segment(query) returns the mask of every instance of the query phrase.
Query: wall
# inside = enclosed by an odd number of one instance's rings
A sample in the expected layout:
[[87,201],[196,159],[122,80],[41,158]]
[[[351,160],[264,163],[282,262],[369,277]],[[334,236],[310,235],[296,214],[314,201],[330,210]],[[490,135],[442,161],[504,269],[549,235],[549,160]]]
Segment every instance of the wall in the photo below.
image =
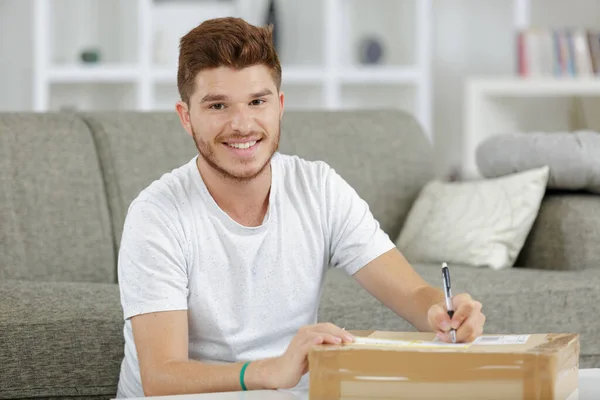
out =
[[514,61],[513,44],[509,34],[512,24],[512,13],[511,2],[504,0],[436,0],[435,7],[433,41],[434,45],[433,74],[434,121],[433,126],[439,173],[444,175],[460,162],[463,102],[463,88],[464,78],[472,74],[502,74],[511,73]]
[[0,0],[0,111],[16,111],[30,108],[32,87],[31,83],[32,69],[32,32],[30,18],[32,5],[30,1],[18,0]]

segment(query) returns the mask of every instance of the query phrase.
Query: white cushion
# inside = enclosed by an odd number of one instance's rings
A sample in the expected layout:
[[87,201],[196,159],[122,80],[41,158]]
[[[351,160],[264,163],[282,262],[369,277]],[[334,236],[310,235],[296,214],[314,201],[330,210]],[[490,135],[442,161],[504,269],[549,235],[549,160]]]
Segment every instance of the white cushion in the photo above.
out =
[[547,185],[549,170],[547,166],[538,168],[497,178],[472,181],[452,182],[432,181],[423,188],[410,211],[396,243],[397,247],[411,263],[438,263],[442,262],[499,269],[512,267],[537,216]]

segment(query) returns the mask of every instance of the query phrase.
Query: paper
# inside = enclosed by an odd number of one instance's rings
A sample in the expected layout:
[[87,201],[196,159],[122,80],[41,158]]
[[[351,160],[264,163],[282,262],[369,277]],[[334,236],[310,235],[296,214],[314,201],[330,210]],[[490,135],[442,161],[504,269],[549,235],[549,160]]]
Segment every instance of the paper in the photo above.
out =
[[473,345],[505,345],[526,344],[530,335],[498,335],[494,336],[481,336],[477,338],[472,342],[468,343],[451,343],[445,342],[436,337],[433,341],[413,340],[406,340],[384,339],[365,337],[355,337],[355,341],[351,344],[357,344],[399,347],[436,348],[467,348]]
[[526,344],[527,341],[530,335],[501,335],[497,336],[481,336],[477,338],[473,341],[473,344],[478,345],[505,345]]
[[381,345],[380,346],[406,347],[431,348],[466,348],[470,347],[472,343],[449,343],[441,341],[431,341],[413,340],[409,341],[405,340],[383,339],[364,337],[355,337],[355,341],[351,344]]

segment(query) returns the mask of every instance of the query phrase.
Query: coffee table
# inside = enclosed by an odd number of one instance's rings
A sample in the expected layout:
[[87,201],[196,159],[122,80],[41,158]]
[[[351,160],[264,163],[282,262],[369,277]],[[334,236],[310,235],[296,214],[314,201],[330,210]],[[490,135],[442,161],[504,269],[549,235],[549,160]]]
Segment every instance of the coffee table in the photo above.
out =
[[[157,396],[151,398],[158,400],[308,400],[308,394],[305,392],[281,391],[250,391],[246,392],[234,392],[207,394],[179,395],[177,396]],[[579,390],[571,396],[568,400],[595,400],[600,399],[600,369],[583,369],[579,371]]]

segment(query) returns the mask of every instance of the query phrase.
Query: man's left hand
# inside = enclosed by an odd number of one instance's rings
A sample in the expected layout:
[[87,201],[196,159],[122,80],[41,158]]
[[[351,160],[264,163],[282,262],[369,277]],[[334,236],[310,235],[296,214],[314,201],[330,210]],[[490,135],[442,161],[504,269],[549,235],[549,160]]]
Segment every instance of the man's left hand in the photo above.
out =
[[472,299],[470,295],[466,293],[462,293],[453,297],[454,314],[451,320],[449,316],[444,301],[434,305],[428,310],[428,322],[433,332],[436,332],[439,338],[446,342],[452,342],[450,334],[450,328],[456,329],[456,342],[470,342],[482,335],[486,317],[481,311],[482,307],[481,303]]

